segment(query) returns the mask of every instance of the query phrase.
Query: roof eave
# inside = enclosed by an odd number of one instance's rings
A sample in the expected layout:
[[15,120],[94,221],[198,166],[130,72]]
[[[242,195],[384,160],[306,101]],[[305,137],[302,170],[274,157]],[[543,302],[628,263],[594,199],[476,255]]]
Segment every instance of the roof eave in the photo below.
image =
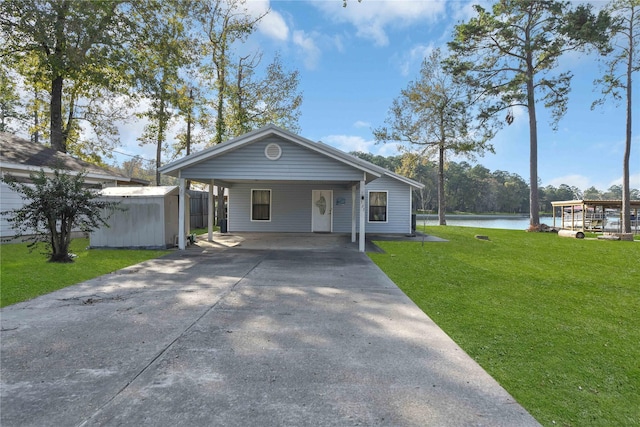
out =
[[[12,173],[12,171],[23,172],[27,177],[30,173],[42,170],[46,173],[53,173],[55,169],[45,166],[38,166],[19,164],[16,163],[0,162],[0,168],[3,172]],[[107,181],[117,181],[130,182],[131,178],[120,176],[101,174],[93,172],[87,172],[85,176],[93,179]],[[80,171],[69,171],[73,173],[80,173]]]
[[391,172],[389,172],[386,174],[408,185],[417,189],[422,189],[426,186],[424,185],[426,184],[420,183],[411,179],[398,174]]

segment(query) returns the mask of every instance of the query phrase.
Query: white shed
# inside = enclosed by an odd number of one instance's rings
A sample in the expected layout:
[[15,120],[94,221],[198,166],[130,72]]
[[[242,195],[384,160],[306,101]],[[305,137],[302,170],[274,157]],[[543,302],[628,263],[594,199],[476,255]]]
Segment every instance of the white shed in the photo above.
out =
[[[95,248],[168,248],[176,245],[179,226],[179,186],[158,186],[156,187],[114,187],[102,189],[101,193],[104,200],[120,203],[120,207],[124,209],[115,211],[107,221],[110,227],[103,227],[90,234],[90,247]],[[184,224],[188,234],[188,224]]]

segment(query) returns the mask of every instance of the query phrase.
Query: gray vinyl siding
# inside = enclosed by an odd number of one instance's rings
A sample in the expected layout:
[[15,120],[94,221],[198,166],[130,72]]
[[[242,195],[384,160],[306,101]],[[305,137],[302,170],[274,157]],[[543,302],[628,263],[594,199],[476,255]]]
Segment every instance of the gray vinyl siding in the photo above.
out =
[[[15,191],[3,182],[0,182],[0,211],[9,211],[19,209],[24,206],[26,202],[22,198],[21,194]],[[12,228],[7,215],[0,215],[0,237],[13,237],[16,233],[14,229]],[[35,231],[29,230],[24,234],[31,234]]]
[[[274,183],[256,182],[254,183],[236,183],[229,189],[228,210],[228,231],[235,232],[310,232],[312,228],[312,190],[333,190],[332,211],[332,233],[350,233],[352,221],[352,192],[349,186],[323,183]],[[365,232],[370,233],[397,233],[406,234],[411,232],[410,186],[389,177],[382,177],[366,185],[365,196],[367,202],[365,220]],[[251,189],[268,189],[272,191],[271,221],[251,221]],[[385,224],[368,222],[368,190],[388,192],[388,220]],[[356,227],[358,230],[359,212],[356,211]]]
[[[11,211],[19,209],[26,205],[28,201],[23,199],[21,193],[15,191],[3,182],[0,185],[0,211]],[[16,235],[16,231],[8,220],[14,214],[10,214],[6,215],[0,215],[0,238],[12,238]],[[22,236],[27,236],[35,234],[36,230],[29,228],[21,232]],[[76,227],[71,230],[75,233],[79,233],[80,229]]]
[[[363,176],[363,172],[332,158],[276,137],[270,137],[226,153],[222,156],[204,161],[181,170],[181,178],[202,179],[208,180],[212,177],[222,180],[292,180],[351,181],[359,181]],[[282,156],[277,160],[270,160],[266,158],[264,150],[269,143],[278,143],[282,150]]]
[[[366,207],[367,209],[365,217],[366,222],[365,227],[366,233],[401,233],[406,234],[411,232],[411,191],[409,186],[397,180],[387,176],[383,176],[367,184],[365,192]],[[388,193],[387,206],[387,222],[368,222],[369,205],[368,191],[385,191]]]
[[[333,227],[333,232],[346,233],[351,233],[352,215],[352,195],[351,188],[346,188],[342,185],[338,190],[334,190],[333,198],[334,196],[333,204],[334,208]],[[356,224],[359,220],[359,211],[356,209]],[[344,202],[344,204],[337,204],[340,197]],[[359,206],[357,198],[355,203]],[[356,196],[358,198],[358,192]]]
[[[0,185],[0,211],[12,211],[21,208],[27,204],[27,200],[22,199],[22,194],[15,191],[3,182]],[[8,240],[16,235],[16,230],[12,228],[11,223],[7,220],[14,215],[11,214],[7,215],[0,215],[0,238]],[[29,228],[20,233],[24,236],[27,236],[35,234],[36,230]],[[72,230],[75,236],[84,236],[79,227],[74,227]],[[33,187],[33,184],[27,184],[32,187]]]
[[[312,232],[312,190],[333,190],[332,210],[333,232],[351,232],[351,192],[342,185],[317,184],[275,183],[256,182],[236,184],[229,188],[228,211],[228,231],[233,232]],[[271,221],[251,221],[251,189],[266,189],[271,190]],[[345,204],[336,205],[338,198],[344,198]]]

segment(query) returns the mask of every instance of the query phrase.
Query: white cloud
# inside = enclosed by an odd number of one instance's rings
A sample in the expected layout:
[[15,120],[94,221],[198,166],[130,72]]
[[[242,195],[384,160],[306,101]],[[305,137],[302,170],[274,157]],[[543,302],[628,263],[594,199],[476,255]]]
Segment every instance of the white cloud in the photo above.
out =
[[347,135],[330,135],[322,138],[322,142],[346,152],[356,152],[354,151],[369,153],[384,156],[393,156],[398,155],[398,150],[396,144],[378,144],[373,140],[367,140],[359,136]]
[[262,18],[258,25],[258,30],[267,37],[279,41],[288,41],[290,30],[282,15],[272,9],[267,15]]
[[243,7],[250,16],[256,18],[260,16],[265,14],[266,12],[270,10],[270,0],[249,0],[244,3]]
[[408,76],[415,69],[417,65],[422,63],[422,61],[432,53],[435,48],[433,44],[425,45],[420,44],[415,46],[410,50],[400,55],[398,55],[393,59],[400,72],[402,76]]
[[[640,172],[633,174],[630,175],[629,180],[629,184],[630,188],[635,189],[640,189]],[[606,189],[614,185],[622,185],[622,177],[619,178],[609,183]]]
[[373,40],[376,45],[385,46],[389,43],[387,31],[390,27],[406,27],[418,23],[432,22],[445,11],[446,5],[445,0],[418,1],[365,0],[361,3],[355,1],[349,2],[349,6],[343,9],[341,1],[331,0],[333,1],[319,1],[311,3],[324,12],[328,18],[340,23],[349,23],[355,27],[357,36],[368,39]]
[[369,128],[371,127],[371,123],[359,120],[353,124],[354,127],[359,128]]
[[[120,138],[122,145],[116,149],[119,153],[114,153],[114,155],[120,162],[130,160],[131,156],[138,155],[145,159],[151,160],[155,159],[156,153],[156,147],[151,144],[139,145],[138,138],[144,133],[144,128],[149,121],[145,118],[137,118],[133,120],[119,125],[118,127]],[[119,156],[120,153],[124,153],[125,156]]]
[[[478,2],[473,1],[471,2],[450,2],[449,5],[451,8],[451,14],[453,17],[455,22],[466,22],[477,15],[474,7]],[[481,6],[486,9],[490,10],[491,6],[490,4],[482,4]]]
[[342,38],[339,34],[329,38],[328,43],[333,46],[338,52],[343,53],[345,52],[345,49]]
[[321,52],[316,43],[313,36],[308,34],[301,30],[297,30],[293,32],[293,42],[300,50],[303,56],[303,61],[307,69],[314,69],[317,67],[321,54]]
[[563,184],[567,185],[571,187],[577,187],[578,189],[585,190],[591,186],[589,178],[582,175],[576,174],[553,178],[547,183],[552,186],[557,187]]

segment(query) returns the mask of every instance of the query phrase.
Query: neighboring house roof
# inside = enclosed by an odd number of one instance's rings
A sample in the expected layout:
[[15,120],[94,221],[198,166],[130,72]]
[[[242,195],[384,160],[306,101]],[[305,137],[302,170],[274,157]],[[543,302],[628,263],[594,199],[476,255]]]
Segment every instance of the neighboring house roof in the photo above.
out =
[[271,124],[261,128],[177,160],[160,168],[159,171],[164,174],[177,177],[180,170],[210,159],[214,158],[272,136],[276,136],[285,140],[326,156],[354,168],[362,171],[373,179],[386,175],[416,188],[423,188],[425,185],[395,173],[369,162],[320,142],[314,142]]
[[89,183],[97,183],[114,182],[118,185],[149,185],[149,181],[127,177],[66,154],[40,144],[34,143],[9,133],[0,132],[0,167],[2,171],[17,176],[27,176],[32,172],[42,169],[46,172],[52,172],[54,168],[61,168],[77,172],[85,171],[87,173],[85,181]]
[[169,195],[173,193],[177,193],[179,190],[179,186],[154,186],[144,187],[124,186],[122,187],[109,187],[105,188],[100,191],[101,195],[105,196],[122,197],[156,197]]

